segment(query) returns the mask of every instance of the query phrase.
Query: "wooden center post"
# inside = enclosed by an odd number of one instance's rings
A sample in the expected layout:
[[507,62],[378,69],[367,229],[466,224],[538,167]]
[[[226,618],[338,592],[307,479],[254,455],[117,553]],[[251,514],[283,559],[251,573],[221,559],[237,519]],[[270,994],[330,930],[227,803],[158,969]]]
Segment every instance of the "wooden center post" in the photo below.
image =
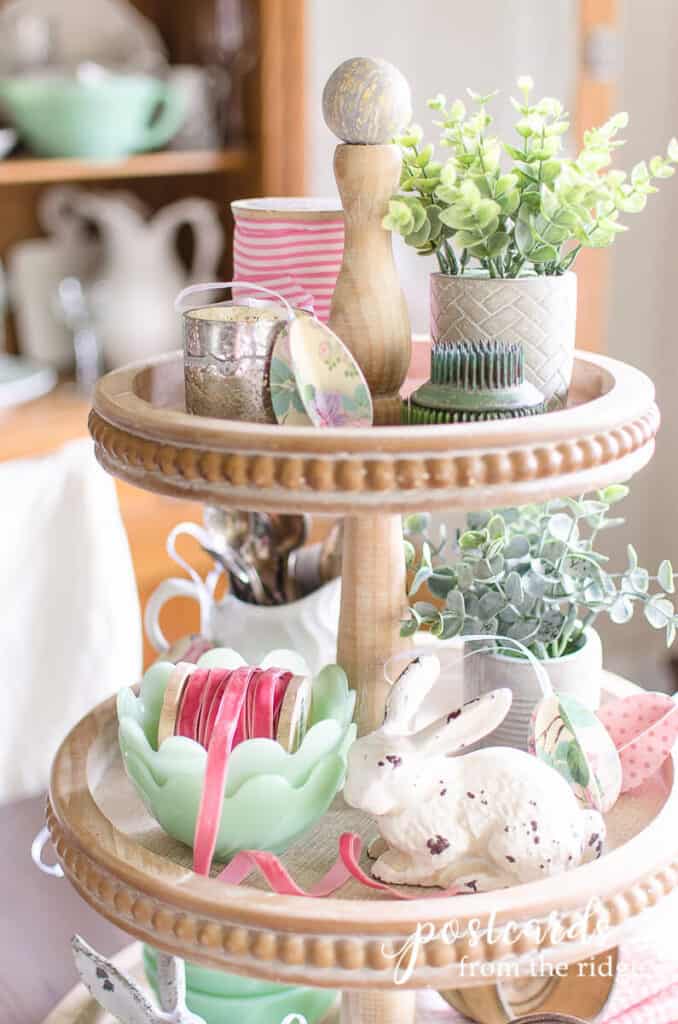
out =
[[359,990],[357,991],[343,991],[341,1002],[340,1024],[415,1024],[415,991],[405,990]]
[[395,653],[408,645],[409,641],[400,637],[400,625],[405,605],[406,572],[401,517],[397,515],[372,515],[346,518],[344,525],[341,604],[338,645],[338,662],[346,671],[350,684],[358,693],[356,716],[359,734],[370,732],[382,724],[388,684],[384,675],[384,663]]

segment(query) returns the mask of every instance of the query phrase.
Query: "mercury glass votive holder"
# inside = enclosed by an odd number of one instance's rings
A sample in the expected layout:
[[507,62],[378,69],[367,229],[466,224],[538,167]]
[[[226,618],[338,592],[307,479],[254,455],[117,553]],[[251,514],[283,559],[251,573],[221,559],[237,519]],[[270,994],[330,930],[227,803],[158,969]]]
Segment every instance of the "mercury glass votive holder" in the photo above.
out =
[[[276,423],[270,395],[270,369],[273,350],[277,341],[287,329],[289,311],[281,304],[246,299],[202,306],[187,310],[183,314],[185,397],[187,411],[197,415],[264,423]],[[295,315],[307,315],[305,311],[295,310]]]

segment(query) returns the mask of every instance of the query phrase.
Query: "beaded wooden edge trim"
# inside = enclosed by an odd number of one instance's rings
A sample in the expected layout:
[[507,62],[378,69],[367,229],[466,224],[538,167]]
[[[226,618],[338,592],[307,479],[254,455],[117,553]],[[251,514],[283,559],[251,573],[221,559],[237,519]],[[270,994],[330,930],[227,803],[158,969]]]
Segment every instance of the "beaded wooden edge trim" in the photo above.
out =
[[[380,988],[453,987],[458,977],[468,976],[469,965],[500,961],[510,954],[537,955],[550,949],[547,930],[526,927],[518,942],[508,947],[504,942],[490,942],[474,933],[450,943],[439,937],[419,947],[415,970],[404,986],[395,986],[394,966],[409,934],[390,938],[359,936],[330,936],[298,933],[278,933],[262,928],[225,923],[217,919],[193,915],[118,880],[78,846],[71,845],[48,800],[46,819],[56,852],[65,873],[81,896],[98,912],[130,934],[153,945],[209,966],[290,983],[306,983],[321,987]],[[558,918],[562,928],[576,930],[585,914],[586,932],[590,937],[610,929],[611,945],[615,944],[612,931],[657,903],[678,886],[678,859],[667,866],[651,872],[628,888],[593,906],[563,912]],[[566,960],[568,946],[581,944],[581,933],[576,938],[567,936],[557,948]]]
[[653,403],[646,413],[624,425],[580,439],[540,443],[475,452],[420,453],[409,456],[339,452],[335,455],[285,452],[222,452],[148,440],[117,427],[91,411],[88,426],[95,443],[97,457],[106,470],[143,487],[165,493],[266,503],[272,501],[292,505],[300,500],[307,506],[382,511],[403,509],[429,500],[437,504],[477,501],[482,492],[485,505],[491,504],[492,490],[515,489],[518,500],[523,489],[528,500],[537,500],[540,483],[545,494],[569,493],[599,484],[586,476],[591,471],[611,483],[639,469],[651,456],[659,422],[659,411]]

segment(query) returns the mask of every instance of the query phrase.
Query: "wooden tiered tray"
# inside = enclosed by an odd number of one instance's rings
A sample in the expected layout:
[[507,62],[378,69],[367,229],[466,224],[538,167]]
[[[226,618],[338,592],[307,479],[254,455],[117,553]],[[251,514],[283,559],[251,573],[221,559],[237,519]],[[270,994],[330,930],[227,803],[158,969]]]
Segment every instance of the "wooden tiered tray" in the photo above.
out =
[[555,496],[578,493],[628,478],[650,460],[659,421],[652,382],[641,372],[610,358],[578,353],[568,409],[531,418],[480,423],[410,427],[384,426],[369,429],[326,429],[280,427],[194,416],[184,412],[183,361],[179,352],[112,372],[98,383],[89,422],[97,457],[106,470],[142,488],[245,509],[322,513],[345,517],[344,554],[338,658],[358,692],[357,722],[363,732],[382,723],[385,693],[382,664],[405,644],[399,636],[405,579],[400,513],[449,508],[479,509],[539,501]]
[[[593,1016],[600,1010],[610,983],[591,973],[567,981],[545,978],[503,982],[498,978],[500,960],[517,951],[526,970],[551,961],[573,963],[614,948],[622,928],[678,884],[678,846],[674,823],[678,805],[673,762],[650,787],[620,800],[607,822],[611,838],[604,859],[557,878],[485,895],[400,901],[377,896],[351,883],[330,900],[274,896],[254,880],[236,889],[192,873],[190,851],[169,839],[148,815],[124,776],[118,752],[112,702],[95,709],[68,735],[55,761],[48,814],[49,827],[66,874],[91,906],[135,936],[198,963],[259,977],[341,989],[343,1024],[413,1024],[416,988],[441,988],[454,1005],[488,1024],[499,1024],[520,1012],[554,1007]],[[640,372],[612,359],[579,353],[568,407],[564,410],[527,419],[451,426],[380,426],[369,430],[286,428],[190,416],[184,412],[182,357],[177,353],[111,373],[99,382],[89,423],[99,461],[108,471],[146,489],[246,509],[318,513],[344,517],[344,552],[338,658],[358,694],[357,722],[363,733],[382,721],[386,689],[383,663],[408,642],[399,637],[405,590],[401,513],[409,511],[506,506],[577,493],[628,478],[651,459],[658,422],[652,383]],[[335,858],[337,834],[348,828],[368,835],[370,823],[338,803],[304,842],[287,853],[288,866],[301,885],[315,881]],[[544,928],[532,924],[511,948],[486,936],[445,941],[450,921],[466,932],[471,922],[542,921],[554,912],[568,926],[588,913],[585,931],[554,945]],[[413,972],[402,986],[394,982],[394,960],[421,923],[430,923],[438,936],[421,946]],[[622,692],[629,684],[608,676],[608,692]]]
[[[149,815],[125,775],[117,743],[117,723],[113,701],[107,701],[85,717],[65,739],[54,762],[47,817],[56,852],[68,878],[93,908],[134,937],[203,965],[283,982],[337,988],[349,994],[374,989],[389,990],[400,1005],[398,1020],[407,1020],[407,989],[469,990],[500,976],[509,955],[521,955],[521,972],[530,972],[536,962],[573,963],[616,946],[623,928],[678,885],[678,841],[675,830],[678,801],[674,761],[642,789],[622,797],[607,818],[609,842],[603,858],[560,877],[487,894],[399,901],[348,882],[336,896],[325,900],[273,895],[256,877],[235,888],[191,872],[191,850],[169,838]],[[293,876],[305,886],[318,879],[335,859],[339,832],[349,829],[370,837],[370,822],[338,801],[333,809],[284,859]],[[394,977],[395,961],[421,924],[429,923],[440,935],[422,946],[411,976],[398,986]],[[470,935],[447,942],[445,928],[453,924],[476,933],[510,920],[525,928],[515,946]],[[586,915],[586,925],[555,946],[543,924],[553,911],[566,929]],[[623,696],[631,685],[607,674],[606,693]]]
[[221,420],[184,413],[183,357],[178,352],[110,373],[98,383],[89,423],[98,458],[106,470],[146,489],[239,507],[352,516],[451,507],[474,509],[540,501],[556,495],[575,494],[629,477],[650,460],[659,421],[652,382],[643,373],[616,360],[581,352],[577,356],[568,409],[525,419],[433,426],[317,429]]
[[[65,872],[87,901],[106,917],[161,949],[209,966],[264,978],[342,989],[341,1024],[414,1024],[416,988],[448,989],[450,1001],[488,1024],[509,1020],[514,1002],[523,1011],[547,1007],[554,987],[537,978],[537,990],[500,988],[498,963],[516,951],[528,968],[537,959],[573,962],[614,947],[621,928],[678,883],[678,845],[673,822],[678,804],[673,762],[650,787],[620,801],[609,818],[610,843],[603,859],[558,878],[488,894],[449,898],[384,899],[350,884],[328,901],[276,896],[254,882],[233,888],[191,872],[189,850],[171,841],[151,820],[125,778],[118,751],[113,702],[93,710],[67,737],[55,759],[48,812],[49,826]],[[331,515],[344,518],[342,591],[337,658],[357,693],[357,729],[363,733],[382,723],[386,696],[385,661],[409,642],[399,636],[406,597],[401,515],[405,512],[502,507],[580,493],[628,478],[651,459],[658,422],[652,383],[642,373],[613,360],[581,353],[576,360],[568,409],[531,418],[472,424],[360,429],[288,428],[191,416],[185,412],[182,355],[175,353],[108,374],[97,385],[90,421],[97,457],[107,471],[148,490],[242,509]],[[339,125],[332,103],[323,102],[326,123],[341,136],[334,165],[346,223],[344,251],[329,322],[360,363],[372,393],[377,424],[399,418],[398,392],[411,359],[407,313],[382,219],[399,178],[399,160],[390,125],[375,125],[378,105],[395,109],[401,86],[396,71],[379,68],[379,90],[367,89],[353,66],[342,65],[333,79],[355,102],[351,123]],[[364,834],[370,823],[338,802],[313,832],[287,854],[291,873],[307,887],[335,859],[337,834],[349,828]],[[420,947],[412,972],[396,984],[394,962],[422,923],[440,934]],[[585,914],[585,931],[554,944],[542,924],[554,912],[572,926]],[[573,986],[588,1017],[600,1010],[601,985],[581,980]],[[481,929],[510,920],[525,926],[515,945],[493,940]],[[456,942],[446,941],[450,921],[463,932]],[[621,681],[608,678],[608,691],[623,689]]]

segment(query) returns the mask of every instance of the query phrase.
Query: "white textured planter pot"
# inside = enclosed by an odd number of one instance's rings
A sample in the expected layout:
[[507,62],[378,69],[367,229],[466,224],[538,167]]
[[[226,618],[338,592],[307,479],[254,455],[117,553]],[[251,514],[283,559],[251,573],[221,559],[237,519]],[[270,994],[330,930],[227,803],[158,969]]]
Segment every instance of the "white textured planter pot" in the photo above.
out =
[[553,404],[565,404],[572,375],[575,341],[577,281],[573,271],[557,277],[528,277],[513,279],[493,279],[483,276],[467,276],[453,277],[437,273],[431,275],[431,335],[433,340],[456,342],[485,339],[519,342],[524,350],[526,378],[542,392],[547,400],[555,399]]
[[[504,722],[479,745],[486,746],[502,745],[526,750],[531,715],[542,694],[535,672],[528,661],[501,654],[479,653],[466,658],[464,664],[464,699],[469,700],[501,687],[509,687],[513,693],[512,706]],[[599,707],[600,701],[603,661],[600,637],[594,629],[586,631],[587,641],[580,650],[564,657],[542,661],[554,692],[573,696],[593,711]]]

